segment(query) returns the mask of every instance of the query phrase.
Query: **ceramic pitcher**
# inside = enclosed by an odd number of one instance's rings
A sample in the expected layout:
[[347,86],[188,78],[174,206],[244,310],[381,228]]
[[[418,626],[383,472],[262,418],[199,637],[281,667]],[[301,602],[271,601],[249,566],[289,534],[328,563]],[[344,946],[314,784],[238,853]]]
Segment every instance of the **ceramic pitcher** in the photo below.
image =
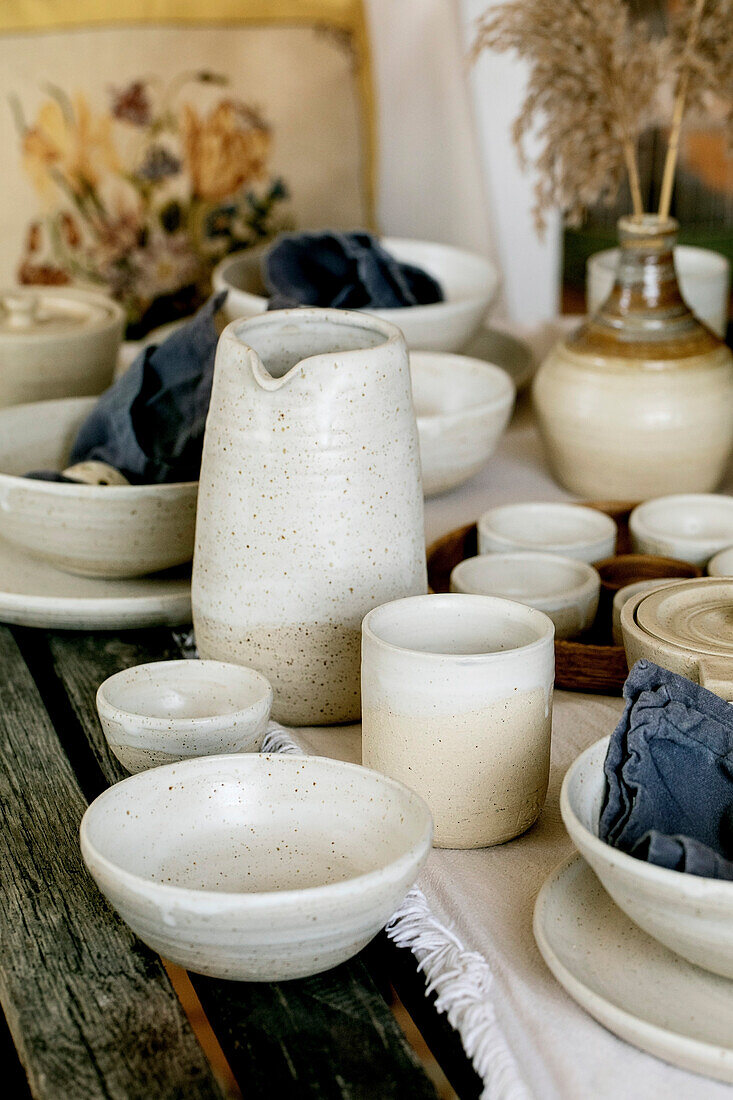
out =
[[398,327],[364,314],[323,308],[274,311],[227,326],[219,341],[201,468],[192,592],[194,622],[199,655],[253,666],[269,678],[276,694],[272,713],[277,720],[294,725],[327,724],[358,720],[360,713],[360,629],[362,617],[374,606],[399,597],[427,591],[420,461],[405,341]]

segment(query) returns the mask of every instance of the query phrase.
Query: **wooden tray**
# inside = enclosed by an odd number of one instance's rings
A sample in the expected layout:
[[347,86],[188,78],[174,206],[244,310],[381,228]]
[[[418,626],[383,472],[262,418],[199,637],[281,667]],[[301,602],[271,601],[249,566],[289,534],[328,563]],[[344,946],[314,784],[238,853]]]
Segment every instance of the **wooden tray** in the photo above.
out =
[[[602,636],[610,630],[610,624],[602,623],[593,628],[585,640],[555,641],[556,686],[562,689],[584,692],[620,695],[628,673],[627,661],[623,647],[607,644]],[[451,570],[462,560],[477,554],[477,528],[475,523],[454,530],[431,545],[427,553],[428,579],[431,589],[436,592],[448,592]],[[617,554],[624,554],[630,551],[628,519],[635,504],[626,502],[585,502],[590,506],[612,517],[618,525]]]

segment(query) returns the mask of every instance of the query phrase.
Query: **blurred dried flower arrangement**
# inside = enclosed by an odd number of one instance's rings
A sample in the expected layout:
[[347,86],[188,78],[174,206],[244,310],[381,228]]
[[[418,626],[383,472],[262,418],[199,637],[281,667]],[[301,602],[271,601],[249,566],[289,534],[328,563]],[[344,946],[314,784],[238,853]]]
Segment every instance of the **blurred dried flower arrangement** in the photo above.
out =
[[182,74],[164,87],[152,78],[134,81],[121,88],[110,88],[107,110],[96,110],[82,93],[72,98],[55,85],[46,87],[47,97],[30,123],[17,99],[11,103],[21,140],[22,162],[45,212],[27,228],[25,253],[18,268],[19,282],[29,284],[84,284],[109,291],[128,312],[128,337],[139,337],[156,326],[189,314],[208,296],[212,266],[226,253],[255,245],[289,224],[280,212],[288,193],[284,182],[268,173],[272,129],[258,111],[227,92],[203,109],[190,101],[203,86],[224,87],[228,79],[211,71]]
[[471,56],[475,60],[484,50],[511,51],[527,62],[529,69],[527,92],[512,133],[523,164],[533,164],[537,172],[535,215],[540,230],[548,210],[560,207],[571,225],[579,223],[586,208],[597,202],[612,204],[625,174],[628,180],[635,215],[644,213],[637,158],[639,137],[647,126],[668,119],[669,135],[658,214],[663,220],[669,214],[681,129],[686,115],[708,111],[720,119],[733,140],[733,0],[675,0],[670,5],[666,34],[654,35],[646,22],[633,18],[626,0],[507,0],[480,17]]

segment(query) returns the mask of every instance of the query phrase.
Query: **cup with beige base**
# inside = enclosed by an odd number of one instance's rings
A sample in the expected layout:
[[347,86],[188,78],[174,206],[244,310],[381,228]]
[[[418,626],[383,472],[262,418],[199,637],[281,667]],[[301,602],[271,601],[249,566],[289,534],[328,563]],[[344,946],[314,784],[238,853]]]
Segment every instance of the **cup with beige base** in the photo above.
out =
[[455,593],[407,597],[381,606],[368,613],[362,624],[362,702],[363,764],[407,784],[425,799],[434,815],[434,845],[445,848],[480,848],[507,841],[528,829],[538,817],[545,800],[549,772],[555,628],[545,613],[503,598]]

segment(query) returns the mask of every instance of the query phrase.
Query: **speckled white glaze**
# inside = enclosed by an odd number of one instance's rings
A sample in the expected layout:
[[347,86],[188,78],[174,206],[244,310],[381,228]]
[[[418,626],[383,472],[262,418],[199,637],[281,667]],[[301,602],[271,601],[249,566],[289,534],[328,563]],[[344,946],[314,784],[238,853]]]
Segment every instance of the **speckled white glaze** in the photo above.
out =
[[545,614],[515,602],[484,596],[441,594],[399,600],[375,609],[364,619],[362,673],[362,752],[364,764],[404,782],[424,797],[434,816],[436,847],[477,848],[506,841],[527,829],[539,815],[545,800],[549,767],[552,692],[554,675],[553,624]]
[[656,866],[635,858],[599,840],[598,824],[605,791],[604,763],[609,739],[605,737],[583,752],[570,767],[564,779],[561,795],[561,811],[564,823],[575,845],[593,869],[616,904],[638,925],[661,943],[702,968],[733,979],[733,883],[679,872]]
[[506,372],[493,364],[459,355],[431,352],[412,352],[410,358],[413,398],[418,427],[424,494],[430,496],[458,486],[480,470],[493,452],[510,418],[516,394],[515,386]]
[[[685,961],[646,934],[613,902],[583,859],[575,854],[550,875],[538,895],[534,916],[534,934],[540,951],[551,972],[571,997],[602,1025],[628,1043],[683,1069],[733,1083],[733,984]],[[683,1094],[690,1100],[711,1093],[704,1083],[691,1079],[670,1092],[681,1100]],[[630,1086],[622,1090],[627,1096],[652,1098],[648,1088]],[[608,1072],[604,1080],[613,1090],[617,1082]],[[652,1090],[662,1096],[662,1088]]]
[[642,657],[698,683],[726,700],[733,703],[733,578],[704,577],[674,581],[653,593],[641,592],[627,600],[621,610],[620,619],[623,642],[629,667]]
[[576,353],[561,340],[540,367],[533,384],[533,399],[550,464],[558,481],[572,492],[592,499],[643,500],[673,491],[702,492],[714,489],[720,482],[733,444],[733,358],[728,347],[720,347],[706,354],[673,360],[632,360]]
[[0,407],[60,398],[99,394],[111,384],[122,337],[125,318],[122,308],[106,295],[86,290],[35,286],[10,288],[0,292]]
[[0,537],[60,569],[89,577],[112,578],[134,578],[187,562],[192,557],[196,502],[196,483],[141,485],[78,485],[23,478],[28,471],[45,469],[59,471],[68,466],[68,456],[79,428],[95,404],[95,398],[72,398],[0,409]]
[[681,578],[668,578],[641,580],[625,586],[616,592],[613,599],[612,612],[612,632],[614,644],[623,646],[623,636],[621,626],[621,610],[628,600],[640,593],[645,593],[660,588]]
[[629,519],[629,527],[634,551],[638,553],[670,557],[704,566],[713,554],[729,545],[733,539],[733,497],[716,494],[675,494],[647,501],[633,509]]
[[221,978],[249,981],[279,981],[319,973],[355,955],[389,919],[416,878],[431,846],[431,818],[425,802],[400,784],[354,764],[308,756],[243,754],[200,758],[149,770],[109,788],[91,804],[80,825],[82,857],[102,892],[139,937],[161,955],[193,971]]
[[714,557],[708,562],[707,571],[710,576],[718,576],[733,577],[733,546],[730,546],[714,555]]
[[517,552],[502,554],[486,554],[465,559],[453,569],[450,579],[450,591],[501,597],[520,602],[543,612],[551,618],[555,626],[555,636],[559,639],[576,637],[592,625],[598,609],[600,586],[600,576],[592,566],[576,559],[538,552]]
[[[459,351],[478,330],[498,287],[498,276],[495,266],[485,257],[444,244],[386,237],[381,243],[398,261],[420,266],[439,282],[444,291],[444,302],[393,309],[369,310],[371,315],[380,317],[400,327],[410,349],[453,352]],[[260,254],[249,250],[223,259],[214,271],[213,280],[214,290],[228,290],[224,311],[230,320],[252,317],[267,310],[267,298],[263,295],[262,280],[259,272]]]
[[275,689],[274,718],[294,726],[354,721],[360,716],[359,675],[360,625],[366,611],[386,600],[427,590],[418,438],[411,398],[409,369],[404,339],[397,328],[370,315],[346,311],[300,309],[274,312],[228,325],[220,339],[202,461],[192,589],[193,616],[200,656],[250,665],[266,675]]
[[611,518],[598,510],[567,503],[538,503],[503,504],[486,512],[478,519],[478,546],[480,554],[515,551],[532,550],[561,555],[590,563],[612,556],[615,552],[617,536],[616,524]]
[[240,752],[259,752],[270,715],[273,693],[270,683],[256,670],[215,661],[175,660],[143,664],[120,671],[104,681],[97,690],[96,703],[103,730],[112,751],[129,772],[133,772],[191,757]]

